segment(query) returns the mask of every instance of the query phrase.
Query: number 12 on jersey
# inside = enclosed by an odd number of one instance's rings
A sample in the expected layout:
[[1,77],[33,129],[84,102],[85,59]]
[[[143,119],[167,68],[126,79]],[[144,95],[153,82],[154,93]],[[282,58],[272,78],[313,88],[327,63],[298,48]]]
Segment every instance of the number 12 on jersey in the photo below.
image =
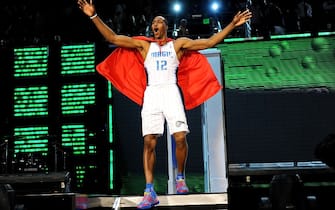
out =
[[166,70],[167,70],[167,60],[157,60],[156,63],[156,67],[157,71]]

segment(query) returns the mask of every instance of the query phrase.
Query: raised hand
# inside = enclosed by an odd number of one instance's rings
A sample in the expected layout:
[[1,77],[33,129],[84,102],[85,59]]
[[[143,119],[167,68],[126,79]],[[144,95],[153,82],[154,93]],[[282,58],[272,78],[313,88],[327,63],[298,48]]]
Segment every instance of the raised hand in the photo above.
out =
[[77,3],[79,7],[79,9],[81,9],[87,16],[92,17],[94,14],[95,16],[96,11],[94,6],[92,2],[92,0],[89,0],[89,2],[86,0],[77,0]]
[[239,26],[247,22],[252,17],[252,13],[248,10],[246,10],[242,12],[240,10],[234,17],[232,23],[233,23],[235,27]]

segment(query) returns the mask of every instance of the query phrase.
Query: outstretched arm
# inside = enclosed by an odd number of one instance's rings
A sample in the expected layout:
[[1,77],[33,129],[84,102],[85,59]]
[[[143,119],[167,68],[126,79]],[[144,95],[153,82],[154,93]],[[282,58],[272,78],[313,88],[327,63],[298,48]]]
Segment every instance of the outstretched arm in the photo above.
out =
[[77,3],[79,7],[83,12],[85,14],[90,18],[98,30],[107,41],[116,45],[120,47],[135,48],[143,48],[143,41],[136,40],[131,38],[131,37],[116,34],[113,30],[104,23],[97,14],[96,11],[95,7],[92,2],[92,0],[77,0]]
[[209,48],[213,47],[219,43],[226,37],[227,37],[232,30],[237,27],[243,24],[251,18],[252,16],[251,12],[248,10],[246,10],[242,12],[241,11],[236,14],[231,22],[221,31],[215,34],[208,38],[204,39],[197,39],[193,40],[188,38],[182,37],[178,39],[177,40],[176,45],[179,47],[176,49],[196,50],[200,50]]

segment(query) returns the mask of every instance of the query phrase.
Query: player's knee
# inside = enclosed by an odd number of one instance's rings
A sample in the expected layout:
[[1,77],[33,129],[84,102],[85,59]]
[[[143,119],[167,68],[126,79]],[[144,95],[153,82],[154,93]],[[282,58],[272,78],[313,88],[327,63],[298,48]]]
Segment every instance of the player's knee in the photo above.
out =
[[176,144],[186,144],[186,136],[185,132],[178,132],[174,134],[174,139],[175,137]]
[[157,137],[154,135],[146,135],[144,138],[144,149],[148,149],[153,150],[155,148],[157,140]]

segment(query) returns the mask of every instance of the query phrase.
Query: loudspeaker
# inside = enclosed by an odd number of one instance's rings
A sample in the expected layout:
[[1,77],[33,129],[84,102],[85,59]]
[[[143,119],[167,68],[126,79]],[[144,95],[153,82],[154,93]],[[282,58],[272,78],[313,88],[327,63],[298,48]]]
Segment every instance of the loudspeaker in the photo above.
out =
[[306,196],[304,192],[303,183],[300,179],[299,175],[279,174],[281,175],[274,175],[270,185],[270,197],[272,204],[272,210],[284,210],[288,209],[301,210],[306,210]]
[[0,210],[14,210],[15,202],[15,195],[14,191],[11,186],[12,185],[6,184],[1,184],[0,187]]
[[16,198],[16,204],[25,210],[62,210],[60,209],[69,210],[75,210],[75,194],[73,193],[54,193],[50,194],[30,194],[18,196]]
[[20,195],[36,193],[66,193],[70,192],[70,176],[68,172],[56,172],[52,173],[28,173],[20,174],[0,175],[0,184],[10,184],[15,191],[15,195]]
[[258,205],[260,197],[259,194],[260,194],[259,190],[254,188],[253,186],[246,184],[230,184],[229,188],[228,189],[228,209],[231,210],[247,210],[245,209],[252,210],[258,210]]

